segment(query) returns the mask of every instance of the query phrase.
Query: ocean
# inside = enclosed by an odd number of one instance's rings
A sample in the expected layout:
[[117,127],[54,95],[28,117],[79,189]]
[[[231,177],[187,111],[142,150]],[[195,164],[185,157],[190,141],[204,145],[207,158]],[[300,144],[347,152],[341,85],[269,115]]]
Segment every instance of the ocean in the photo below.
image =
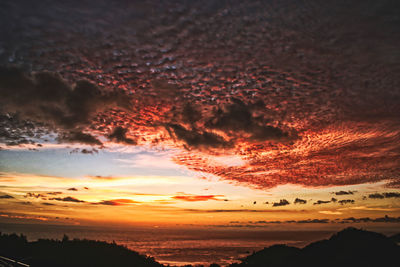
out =
[[31,241],[41,238],[61,239],[65,233],[70,238],[91,239],[112,242],[125,246],[140,253],[148,255],[165,264],[181,266],[187,264],[207,266],[212,263],[217,263],[221,265],[226,265],[237,261],[241,258],[263,248],[274,244],[283,243],[298,247],[302,247],[313,241],[329,237],[334,231],[275,231],[262,229],[222,228],[212,228],[190,227],[185,228],[171,227],[126,227],[120,228],[114,227],[49,225],[7,224],[1,223],[0,231],[4,233],[23,233]]

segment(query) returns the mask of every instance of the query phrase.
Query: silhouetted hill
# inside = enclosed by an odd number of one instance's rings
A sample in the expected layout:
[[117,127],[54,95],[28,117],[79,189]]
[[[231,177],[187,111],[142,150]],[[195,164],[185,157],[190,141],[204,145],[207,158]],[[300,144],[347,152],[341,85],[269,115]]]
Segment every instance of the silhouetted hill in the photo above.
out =
[[301,249],[284,245],[274,245],[266,249],[262,250],[254,253],[243,260],[243,264],[247,266],[257,266],[261,263],[267,263],[272,266],[293,266],[297,262],[293,260],[296,259],[301,255]]
[[315,242],[301,249],[290,247],[283,245],[275,245],[254,253],[248,257],[244,258],[240,264],[232,264],[231,267],[238,266],[245,267],[253,267],[257,266],[272,267],[320,266],[331,267],[343,266],[360,267],[376,266],[395,267],[399,266],[400,258],[400,248],[393,239],[378,233],[351,228],[347,228],[333,235],[330,239]]
[[28,242],[25,236],[13,234],[0,234],[0,255],[21,261],[34,267],[62,267],[83,266],[87,267],[92,266],[115,266],[159,267],[164,266],[158,263],[152,258],[145,256],[114,243],[110,243],[88,240],[77,240],[79,239],[69,240],[66,236],[62,241],[56,240],[43,239],[33,242]]
[[399,244],[400,242],[400,233],[399,233],[397,234],[396,234],[390,237],[390,239]]

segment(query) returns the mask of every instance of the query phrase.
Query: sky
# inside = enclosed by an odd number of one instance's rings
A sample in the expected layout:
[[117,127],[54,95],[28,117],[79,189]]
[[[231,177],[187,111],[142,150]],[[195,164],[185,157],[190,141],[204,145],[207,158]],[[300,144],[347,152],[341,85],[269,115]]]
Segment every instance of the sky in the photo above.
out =
[[265,1],[39,1],[1,1],[0,13],[0,222],[90,225],[191,225],[217,227],[284,227],[288,229],[354,226],[400,229],[400,52],[400,5],[395,1],[297,1],[293,0]]

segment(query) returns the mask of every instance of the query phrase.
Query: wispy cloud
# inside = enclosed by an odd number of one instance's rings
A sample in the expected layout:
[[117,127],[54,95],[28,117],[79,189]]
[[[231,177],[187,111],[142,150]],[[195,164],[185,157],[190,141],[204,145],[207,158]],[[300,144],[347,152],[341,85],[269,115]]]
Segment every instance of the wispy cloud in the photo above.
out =
[[172,199],[177,200],[192,202],[203,201],[213,200],[218,201],[223,201],[226,199],[224,195],[197,195],[179,194],[181,195],[176,195],[171,197]]
[[317,211],[322,214],[333,215],[339,215],[343,214],[342,212],[338,211],[323,210],[321,211]]
[[367,196],[371,199],[376,199],[393,198],[400,198],[400,193],[398,192],[386,192],[382,193],[376,193],[370,194]]
[[356,206],[352,207],[340,208],[337,210],[357,210],[374,211],[399,211],[400,209],[400,208],[381,207],[372,206]]
[[352,195],[357,191],[344,191],[343,190],[336,192],[331,192],[334,194],[338,196],[343,195]]
[[305,213],[310,212],[306,210],[302,210],[282,209],[185,209],[181,211],[192,213],[290,213]]
[[0,195],[0,199],[13,199],[14,197],[10,195]]
[[119,206],[124,205],[135,204],[140,203],[140,202],[129,199],[112,199],[110,200],[103,200],[98,202],[92,203],[95,204],[105,205],[112,206]]
[[87,201],[79,200],[79,199],[72,197],[68,196],[67,197],[63,197],[51,198],[47,199],[49,200],[53,200],[58,201],[68,202],[83,203]]

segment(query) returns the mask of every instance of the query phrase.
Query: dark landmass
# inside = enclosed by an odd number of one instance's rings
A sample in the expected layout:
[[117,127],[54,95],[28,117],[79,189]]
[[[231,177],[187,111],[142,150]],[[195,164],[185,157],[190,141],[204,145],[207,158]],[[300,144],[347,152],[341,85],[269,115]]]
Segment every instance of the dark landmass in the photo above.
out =
[[98,267],[106,266],[110,267],[115,266],[121,267],[125,266],[150,267],[162,267],[163,265],[155,261],[153,258],[142,255],[123,246],[118,245],[114,243],[110,243],[90,240],[82,240],[76,239],[70,240],[65,235],[62,241],[58,240],[40,239],[38,241],[28,242],[25,236],[13,234],[0,234],[0,256],[4,256],[28,264],[32,267],[61,267],[100,266]]
[[400,247],[397,243],[399,238],[399,234],[389,237],[378,233],[352,228],[347,228],[335,234],[329,239],[315,242],[301,249],[284,245],[275,245],[254,253],[243,259],[241,263],[237,264],[233,264],[229,267],[253,267],[251,266],[280,267],[312,266],[337,267],[341,266],[358,267],[379,266],[392,267],[399,266],[400,262]]
[[[269,267],[326,266],[324,267],[342,266],[361,267],[376,266],[395,267],[399,266],[400,245],[399,245],[400,233],[389,237],[382,234],[349,227],[339,232],[328,239],[315,242],[303,248],[292,247],[285,245],[274,245],[252,254],[242,259],[240,263],[233,263],[228,267],[256,267],[260,266]],[[125,247],[116,244],[99,241],[74,239],[70,241],[67,236],[60,240],[39,239],[38,241],[28,242],[25,236],[21,235],[0,233],[0,256],[5,256],[26,263],[33,267],[96,266],[139,266],[162,267],[163,265],[157,262],[153,258],[142,255]],[[209,266],[218,267],[217,263]]]
[[399,244],[400,242],[400,233],[399,233],[397,234],[396,234],[390,237],[390,239]]

